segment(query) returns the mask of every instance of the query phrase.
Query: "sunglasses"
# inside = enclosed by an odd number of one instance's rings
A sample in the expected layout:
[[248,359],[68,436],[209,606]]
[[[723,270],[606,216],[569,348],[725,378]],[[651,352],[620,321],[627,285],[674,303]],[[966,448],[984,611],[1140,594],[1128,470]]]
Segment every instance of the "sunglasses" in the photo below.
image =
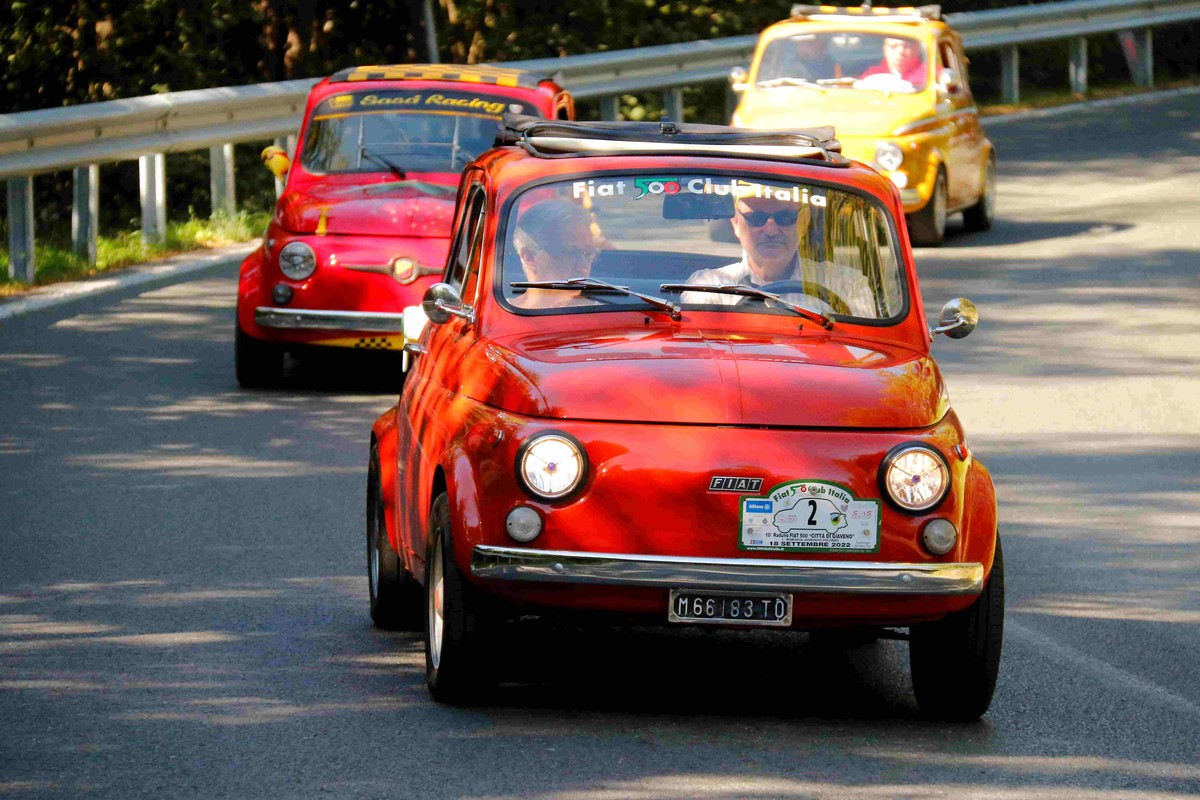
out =
[[777,226],[781,228],[797,224],[799,212],[794,210],[782,210],[771,213],[758,211],[745,212],[740,210],[738,212],[748,225],[753,228],[764,227],[769,219],[773,219]]

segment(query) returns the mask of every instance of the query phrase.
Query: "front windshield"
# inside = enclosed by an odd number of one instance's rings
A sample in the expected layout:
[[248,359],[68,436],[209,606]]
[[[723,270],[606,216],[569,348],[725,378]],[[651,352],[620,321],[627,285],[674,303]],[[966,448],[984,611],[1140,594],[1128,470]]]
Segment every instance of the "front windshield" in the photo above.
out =
[[504,111],[541,116],[533,107],[507,98],[473,92],[451,91],[371,91],[336,95],[324,101],[314,110],[306,137],[301,163],[305,169],[313,173],[430,172],[458,172],[477,155],[493,145],[501,115]]
[[927,78],[927,57],[924,45],[914,38],[856,31],[826,31],[797,34],[776,38],[766,45],[755,76],[755,84],[761,88],[811,83],[821,87],[845,86],[860,89],[879,89],[887,91],[914,92],[924,88]]
[[[809,183],[716,173],[662,174],[595,175],[542,185],[524,192],[506,207],[506,237],[498,292],[517,313],[591,312],[625,308],[654,309],[654,305],[630,292],[653,296],[689,309],[797,315],[786,303],[835,319],[879,321],[898,318],[906,304],[900,260],[887,212],[875,201],[858,194]],[[756,287],[778,296],[780,302],[717,288],[721,286]],[[593,286],[577,286],[587,278]]]

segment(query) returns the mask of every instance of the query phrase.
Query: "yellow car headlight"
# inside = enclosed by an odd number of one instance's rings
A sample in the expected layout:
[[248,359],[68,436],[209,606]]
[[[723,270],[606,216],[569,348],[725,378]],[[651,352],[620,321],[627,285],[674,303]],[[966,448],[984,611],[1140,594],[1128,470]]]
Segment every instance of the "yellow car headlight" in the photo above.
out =
[[899,169],[903,162],[903,152],[899,146],[891,142],[882,141],[877,143],[875,151],[875,162],[881,168],[888,171],[893,171]]

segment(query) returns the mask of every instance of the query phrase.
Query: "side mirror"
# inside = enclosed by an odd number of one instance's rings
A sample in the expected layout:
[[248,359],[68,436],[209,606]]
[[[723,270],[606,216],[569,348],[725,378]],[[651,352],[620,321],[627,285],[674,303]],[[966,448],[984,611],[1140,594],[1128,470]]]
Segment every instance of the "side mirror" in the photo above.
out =
[[474,319],[474,310],[464,305],[462,299],[453,287],[444,283],[436,283],[427,290],[422,301],[421,308],[431,323],[440,325],[446,323],[453,317],[458,317],[464,319],[470,324]]
[[734,92],[742,92],[747,88],[748,72],[745,67],[738,66],[731,68],[728,77],[731,88]]
[[939,326],[930,330],[931,338],[938,334],[944,334],[950,338],[957,339],[963,338],[970,334],[978,324],[979,316],[976,306],[969,300],[965,298],[955,298],[948,302],[941,311],[939,322]]
[[285,177],[290,168],[290,161],[284,149],[275,145],[271,145],[263,149],[260,156],[263,163],[276,177],[281,179]]
[[961,91],[961,86],[957,72],[949,68],[943,68],[939,71],[937,81],[938,85],[946,90],[946,92],[952,95],[957,94]]

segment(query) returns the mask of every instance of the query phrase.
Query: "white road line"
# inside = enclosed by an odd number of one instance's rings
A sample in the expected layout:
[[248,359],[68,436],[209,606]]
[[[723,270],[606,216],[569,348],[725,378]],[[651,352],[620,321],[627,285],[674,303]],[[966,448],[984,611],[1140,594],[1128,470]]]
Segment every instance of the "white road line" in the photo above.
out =
[[1021,624],[1013,622],[1010,615],[1005,621],[1006,633],[1014,633],[1051,657],[1087,672],[1106,684],[1135,692],[1144,698],[1153,700],[1176,711],[1200,718],[1200,706],[1156,684],[1144,680],[1098,659],[1076,650]]

